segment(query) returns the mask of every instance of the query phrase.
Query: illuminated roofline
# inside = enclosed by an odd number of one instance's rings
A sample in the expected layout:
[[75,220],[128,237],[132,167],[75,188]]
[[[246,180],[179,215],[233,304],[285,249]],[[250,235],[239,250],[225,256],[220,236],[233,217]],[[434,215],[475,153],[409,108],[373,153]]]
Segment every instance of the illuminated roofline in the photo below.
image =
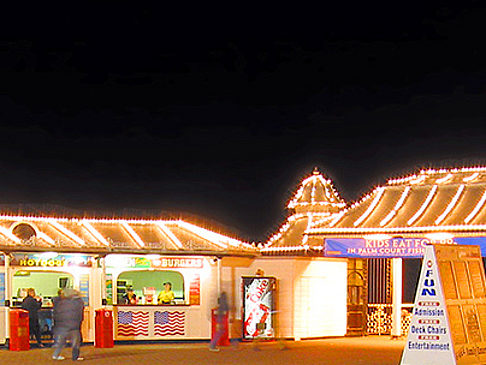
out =
[[157,222],[156,225],[162,232],[163,234],[167,236],[172,243],[172,244],[176,246],[177,249],[183,249],[183,245],[181,241],[176,237],[171,230],[167,228],[163,222]]
[[270,237],[265,243],[265,247],[271,246],[275,242],[281,238],[291,227],[293,222],[298,219],[305,218],[311,218],[308,223],[308,227],[313,226],[311,217],[322,216],[326,217],[322,219],[318,222],[322,222],[328,219],[332,219],[336,215],[326,212],[325,213],[319,212],[306,212],[304,213],[297,213],[292,215],[288,217],[284,223],[280,227],[277,232]]
[[392,220],[399,210],[403,205],[412,187],[408,186],[407,186],[402,193],[401,197],[400,198],[397,202],[393,209],[389,213],[380,223],[380,226],[384,226]]
[[51,225],[59,232],[64,235],[68,238],[74,241],[80,245],[85,247],[86,243],[84,240],[68,229],[60,224],[57,220],[51,219],[46,222]]
[[378,204],[382,197],[385,191],[385,187],[381,187],[377,189],[377,193],[375,197],[364,213],[356,220],[353,224],[355,227],[359,225],[369,216],[370,216]]
[[[486,173],[486,167],[463,167],[461,168],[455,168],[445,169],[447,168],[439,169],[423,169],[418,173],[413,174],[406,176],[398,178],[390,179],[387,181],[387,185],[398,185],[406,183],[409,183],[414,180],[419,178],[424,179],[429,175],[438,174],[446,174],[465,173],[470,172],[473,174],[468,177],[464,178],[464,182],[472,181],[478,177],[480,173]],[[446,176],[449,179],[442,181],[437,181],[437,183],[441,183],[445,182],[452,177]]]
[[429,192],[426,198],[422,204],[419,208],[415,213],[407,222],[408,225],[411,225],[420,218],[430,204],[436,193],[438,189],[438,185],[433,185],[432,189]]
[[301,245],[299,246],[288,246],[270,247],[266,247],[261,249],[260,251],[263,252],[289,252],[308,251],[312,250],[317,251],[321,251],[323,250],[323,246],[317,246]]
[[139,236],[133,229],[126,221],[125,221],[121,223],[121,225],[125,230],[132,240],[141,248],[145,247],[145,243],[143,241]]
[[[313,174],[302,181],[299,188],[294,196],[287,205],[287,208],[292,209],[298,206],[304,206],[316,204],[322,205],[343,206],[347,205],[343,201],[339,194],[334,187],[332,180],[323,178],[323,175],[316,170],[314,170]],[[318,180],[324,187],[329,186],[332,192],[338,200],[337,202],[309,202],[299,203],[298,201],[302,196],[304,192],[306,186],[310,183],[314,183],[313,189],[311,192],[312,200],[314,197],[315,184]]]
[[367,233],[365,234],[376,233],[394,233],[398,234],[403,233],[437,232],[466,232],[470,231],[479,232],[486,232],[486,224],[481,225],[457,225],[435,226],[409,227],[400,227],[378,228],[374,227],[352,228],[312,228],[305,232],[306,234],[313,235],[326,234],[330,235],[343,234],[360,234]]
[[[254,250],[253,246],[247,243],[231,237],[223,235],[187,222],[180,220],[158,220],[136,219],[114,219],[92,218],[63,218],[40,216],[6,215],[7,214],[0,215],[0,220],[4,220],[21,221],[27,224],[31,222],[43,222],[51,225],[58,231],[80,245],[85,246],[86,242],[60,223],[73,223],[83,225],[95,239],[104,245],[109,246],[108,242],[91,224],[99,223],[100,224],[119,224],[123,226],[125,224],[152,224],[157,226],[160,224],[164,225],[170,231],[167,225],[174,225],[184,227],[204,239],[222,248],[235,247],[241,247]],[[21,243],[20,239],[12,234],[6,227],[4,231],[0,225],[0,233],[15,243]],[[139,246],[143,242],[140,238],[140,242],[135,241]],[[86,227],[86,223],[93,229],[91,230]],[[173,241],[178,247],[177,241]]]
[[460,198],[465,187],[465,185],[461,184],[458,188],[455,195],[454,196],[451,200],[446,208],[442,214],[435,220],[435,224],[440,224],[449,214],[455,207],[456,206],[459,199]]
[[468,216],[464,219],[464,223],[468,224],[470,221],[474,219],[484,204],[486,200],[486,188],[481,198]]
[[109,247],[111,245],[110,244],[99,231],[96,230],[90,223],[86,221],[83,221],[82,220],[81,225],[85,227],[92,236],[102,244],[105,246]]
[[[370,192],[359,200],[353,203],[348,207],[340,212],[336,214],[336,218],[331,222],[329,226],[332,227],[338,223],[346,214],[349,211],[362,204],[372,197],[375,193],[379,193],[381,189],[385,189],[383,188],[385,187],[379,186],[375,188]],[[318,222],[317,221],[314,225],[314,226],[318,224]]]

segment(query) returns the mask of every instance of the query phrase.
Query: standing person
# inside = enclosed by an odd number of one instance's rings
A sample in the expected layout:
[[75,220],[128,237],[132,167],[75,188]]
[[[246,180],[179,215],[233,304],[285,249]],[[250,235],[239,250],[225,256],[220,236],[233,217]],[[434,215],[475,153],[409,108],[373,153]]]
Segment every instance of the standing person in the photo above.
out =
[[41,336],[39,322],[39,317],[38,312],[42,305],[42,298],[36,295],[34,287],[27,290],[27,297],[24,298],[21,307],[29,312],[29,330],[31,335],[33,334],[37,342],[38,346],[42,348],[45,347],[41,341]]
[[174,301],[175,297],[174,292],[170,289],[172,288],[172,284],[170,282],[166,282],[162,285],[164,285],[164,290],[159,293],[158,298],[158,304],[170,304]]
[[80,330],[83,319],[84,303],[80,296],[79,292],[73,289],[63,289],[63,298],[57,302],[56,323],[56,331],[57,341],[55,345],[55,350],[52,357],[55,360],[62,360],[65,358],[60,354],[66,343],[66,340],[69,339],[72,345],[72,360],[75,361],[84,360],[81,356],[79,358],[81,342],[81,334]]
[[132,288],[128,288],[127,291],[127,293],[123,296],[124,302],[124,304],[131,305],[136,305],[137,303],[137,298]]
[[226,329],[225,326],[225,319],[229,309],[228,301],[226,292],[222,292],[218,300],[218,306],[216,310],[216,332],[210,343],[209,350],[211,351],[218,352],[220,348],[217,348],[217,344],[224,334]]

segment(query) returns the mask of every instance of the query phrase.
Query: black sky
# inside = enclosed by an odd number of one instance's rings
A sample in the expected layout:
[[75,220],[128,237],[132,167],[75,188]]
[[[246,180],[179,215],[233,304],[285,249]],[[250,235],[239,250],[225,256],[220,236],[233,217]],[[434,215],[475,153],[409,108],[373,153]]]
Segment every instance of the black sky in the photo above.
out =
[[346,5],[324,9],[281,9],[264,13],[256,9],[171,9],[122,4],[60,9],[32,8],[7,14],[0,44],[0,204],[55,204],[83,211],[119,212],[123,209],[188,214],[215,221],[247,240],[262,240],[283,220],[285,203],[301,179],[317,166],[333,181],[344,199],[352,202],[388,178],[433,166],[441,167],[486,164],[486,52],[484,42],[486,11],[479,1],[450,7],[426,5],[395,7]]

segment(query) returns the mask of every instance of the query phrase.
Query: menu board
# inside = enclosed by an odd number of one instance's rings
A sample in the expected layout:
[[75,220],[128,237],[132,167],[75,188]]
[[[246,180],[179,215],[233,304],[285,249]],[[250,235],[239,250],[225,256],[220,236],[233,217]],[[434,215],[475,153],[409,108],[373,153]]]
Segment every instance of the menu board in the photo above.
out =
[[195,274],[193,278],[190,282],[189,291],[189,304],[192,305],[200,305],[200,276],[199,274]]
[[402,356],[401,365],[437,365],[450,364],[461,365],[486,363],[486,302],[485,277],[480,248],[476,246],[448,245],[427,246],[422,266],[407,342]]
[[113,304],[113,277],[111,273],[107,273],[106,276],[106,282],[105,280],[106,286],[106,296],[108,306]]
[[275,310],[275,295],[276,279],[273,277],[243,277],[243,340],[260,339],[267,339],[274,338],[275,328],[274,318],[273,314]]
[[79,287],[83,301],[85,306],[89,306],[89,275],[87,274],[81,274],[80,277]]

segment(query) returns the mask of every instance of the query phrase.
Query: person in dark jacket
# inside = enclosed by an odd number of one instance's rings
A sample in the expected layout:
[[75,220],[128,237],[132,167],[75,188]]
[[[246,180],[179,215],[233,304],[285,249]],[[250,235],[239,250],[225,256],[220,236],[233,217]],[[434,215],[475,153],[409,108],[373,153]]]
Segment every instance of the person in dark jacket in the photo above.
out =
[[27,297],[24,298],[21,307],[29,312],[29,331],[31,335],[34,335],[39,347],[45,347],[41,341],[41,337],[38,312],[42,305],[42,299],[38,296],[36,296],[35,289],[30,287],[27,291]]
[[63,290],[62,299],[56,302],[56,324],[55,322],[57,340],[52,358],[55,360],[62,360],[65,358],[60,354],[66,343],[66,340],[69,339],[72,345],[72,360],[84,360],[81,356],[79,358],[81,342],[81,334],[80,330],[83,319],[84,303],[78,291],[69,288]]

